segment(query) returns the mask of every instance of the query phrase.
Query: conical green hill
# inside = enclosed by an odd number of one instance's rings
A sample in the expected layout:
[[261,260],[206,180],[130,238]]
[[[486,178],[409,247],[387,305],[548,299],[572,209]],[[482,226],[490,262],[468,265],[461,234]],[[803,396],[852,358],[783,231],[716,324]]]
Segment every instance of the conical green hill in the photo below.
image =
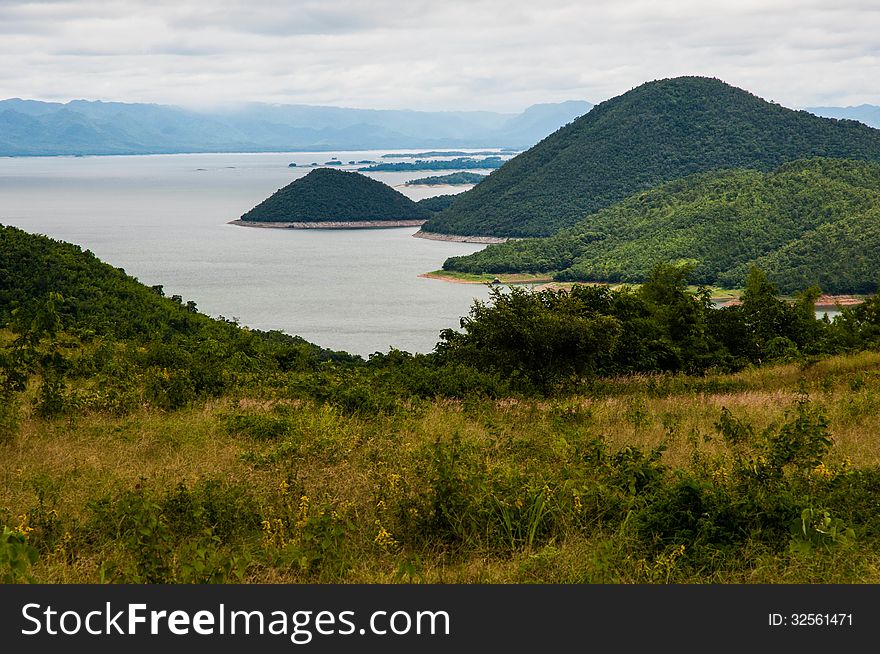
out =
[[317,168],[279,190],[241,217],[241,221],[264,222],[332,222],[393,221],[425,219],[431,215],[428,211],[389,186],[359,173],[336,170],[328,168]]
[[503,165],[474,188],[457,197],[450,207],[424,224],[423,231],[449,234],[505,236],[547,236],[589,214],[658,184],[696,173],[731,168],[748,168],[767,172],[787,161],[817,156],[880,161],[880,131],[856,122],[821,118],[805,112],[788,109],[713,78],[683,77],[647,83],[603,103]]

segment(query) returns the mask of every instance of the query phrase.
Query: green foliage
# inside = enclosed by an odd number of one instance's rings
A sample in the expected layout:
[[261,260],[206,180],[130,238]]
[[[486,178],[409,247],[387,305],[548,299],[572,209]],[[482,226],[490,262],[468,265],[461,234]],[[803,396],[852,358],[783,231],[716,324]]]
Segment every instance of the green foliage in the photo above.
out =
[[432,213],[437,213],[444,210],[453,203],[457,196],[456,194],[445,194],[423,199],[418,201],[417,204],[424,209]]
[[855,531],[850,527],[839,517],[835,517],[826,509],[815,509],[807,506],[801,513],[800,520],[794,526],[791,547],[792,551],[804,555],[811,555],[816,547],[830,548],[836,545],[849,545],[855,538]]
[[[853,470],[842,455],[867,446],[880,411],[876,352],[822,361],[819,355],[880,347],[880,297],[846,309],[833,321],[814,319],[815,289],[807,289],[792,302],[780,300],[775,285],[757,269],[750,271],[740,305],[716,310],[705,289],[688,290],[694,264],[654,266],[640,289],[577,285],[567,292],[493,289],[489,301],[476,303],[458,332],[445,332],[435,354],[413,355],[396,350],[362,359],[326,352],[276,333],[261,334],[209,319],[60,244],[0,230],[9,246],[0,260],[23,287],[6,286],[16,303],[0,306],[9,329],[0,332],[0,385],[11,426],[23,421],[28,439],[0,446],[8,460],[0,524],[18,524],[0,535],[0,580],[214,583],[249,581],[476,580],[689,582],[750,579],[768,569],[796,579],[864,579],[880,538],[880,472],[870,464]],[[25,264],[44,246],[46,263],[74,260],[86,266],[82,275],[50,271],[64,294],[26,284]],[[724,376],[716,373],[792,357],[797,364]],[[843,424],[848,451],[835,453],[832,435]],[[136,321],[156,319],[157,331],[150,335],[134,328]],[[807,400],[806,389],[822,394],[823,408]]]
[[416,220],[429,217],[429,212],[402,194],[383,183],[358,173],[322,168],[317,168],[307,175],[288,184],[241,217],[242,221],[271,222],[372,221]]
[[778,471],[789,465],[802,470],[810,470],[819,465],[833,443],[829,432],[827,419],[819,408],[802,399],[798,402],[792,420],[786,423],[777,431],[764,432],[767,465],[774,471]]
[[7,443],[13,441],[20,431],[20,405],[17,397],[12,396],[0,399],[0,444]]
[[612,348],[620,331],[619,323],[612,317],[599,314],[593,310],[580,294],[548,291],[536,295],[515,286],[506,293],[497,288],[491,289],[490,304],[476,301],[467,318],[462,319],[463,334],[449,330],[443,332],[437,350],[441,357],[453,362],[467,362],[479,368],[489,368],[515,380],[522,380],[546,391],[558,383],[575,375],[583,375],[596,369],[603,352]]
[[460,172],[445,175],[433,176],[409,180],[405,183],[407,186],[414,185],[465,185],[476,184],[484,179],[486,175],[476,173]]
[[296,493],[289,483],[285,481],[280,484],[278,502],[268,508],[262,524],[264,545],[268,551],[267,555],[279,565],[297,568],[301,573],[318,580],[343,579],[353,564],[348,551],[344,546],[347,534],[352,530],[352,524],[345,509],[328,498],[316,503],[307,495],[301,486]]
[[754,438],[754,430],[748,422],[737,418],[726,407],[722,407],[720,418],[715,425],[716,429],[728,445],[734,449],[743,447],[751,443]]
[[235,537],[259,528],[259,515],[240,490],[230,489],[213,481],[191,490],[182,485],[159,502],[139,488],[125,492],[117,497],[92,503],[92,538],[108,539],[122,546],[123,553],[119,558],[108,560],[101,568],[102,582],[141,583],[227,583],[241,580],[250,561],[247,551],[232,551],[225,545]]
[[724,408],[716,427],[731,447],[732,458],[727,465],[718,461],[705,461],[691,474],[682,475],[675,482],[660,484],[655,495],[634,515],[633,528],[642,546],[654,555],[679,547],[684,561],[697,565],[712,565],[712,559],[731,555],[745,547],[761,546],[777,552],[791,551],[806,555],[815,547],[828,548],[852,543],[856,532],[840,518],[833,515],[834,508],[815,509],[816,504],[833,504],[834,486],[845,478],[844,474],[827,469],[824,462],[832,444],[826,417],[820,408],[803,398],[787,414],[783,425],[772,425],[759,434],[746,419],[736,417]]
[[145,404],[173,411],[205,398],[218,396],[246,376],[313,370],[328,361],[358,362],[360,357],[325,351],[298,338],[275,332],[250,331],[224,320],[216,320],[195,312],[194,304],[164,297],[160,289],[148,288],[77,247],[3,226],[0,230],[0,267],[0,327],[8,326],[14,337],[10,342],[0,341],[0,440],[10,440],[17,432],[22,396],[32,378],[37,381],[37,392],[31,397],[36,415],[46,418],[72,416],[81,411],[95,410],[125,413]]
[[98,260],[91,252],[74,245],[27,233],[14,227],[0,227],[0,325],[12,324],[17,334],[29,334],[30,342],[61,330],[76,333],[86,340],[101,337],[150,343],[174,349],[172,360],[185,353],[191,357],[206,354],[205,347],[214,347],[212,359],[240,357],[274,359],[280,367],[301,357],[307,361],[316,355],[325,360],[333,355],[301,339],[274,332],[247,331],[228,321],[211,319],[190,309],[179,300],[165,298],[161,292],[143,285],[120,270]]
[[131,558],[120,565],[109,564],[104,573],[106,579],[117,578],[121,581],[129,583],[170,583],[174,579],[173,553],[174,539],[159,506],[141,491],[136,490],[125,493],[114,501],[94,504],[95,522],[104,529],[109,529],[111,538],[121,543]]
[[145,383],[145,399],[153,406],[167,410],[174,410],[182,408],[190,404],[196,397],[194,385],[188,370],[184,369],[174,370],[151,368],[147,375]]
[[574,286],[568,291],[529,291],[516,287],[506,291],[492,289],[489,303],[476,302],[468,316],[462,320],[462,331],[444,330],[436,351],[440,362],[467,364],[499,374],[521,390],[548,393],[563,385],[590,377],[637,372],[670,371],[703,372],[713,369],[735,370],[749,363],[800,357],[807,353],[835,350],[835,326],[816,320],[811,308],[814,294],[807,294],[794,306],[778,298],[775,289],[756,269],[739,306],[714,309],[704,289],[695,296],[688,291],[689,266],[664,265],[655,267],[645,284],[635,291],[627,287],[616,290],[598,286]]
[[547,236],[579,222],[582,218],[653,186],[695,173],[732,168],[745,168],[768,171],[787,161],[817,156],[880,160],[880,132],[859,123],[820,118],[806,112],[787,109],[715,79],[695,77],[682,77],[650,82],[603,103],[513,159],[473,189],[463,194],[448,210],[428,221],[424,230],[439,233],[520,237]]
[[159,500],[158,504],[170,530],[179,537],[196,536],[207,533],[211,539],[221,544],[226,544],[245,537],[259,527],[261,519],[259,507],[248,488],[239,485],[226,483],[216,479],[205,479],[189,487],[180,483],[175,490],[170,491]]
[[443,269],[472,273],[551,272],[561,281],[642,282],[659,261],[691,261],[694,265],[692,278],[699,283],[741,288],[751,267],[757,265],[786,293],[816,285],[831,293],[873,292],[880,276],[880,221],[877,207],[880,202],[880,164],[832,159],[814,159],[788,163],[769,173],[739,170],[697,174],[644,191],[581,219],[574,225],[547,238],[518,240],[492,246],[472,255],[447,259]]
[[509,273],[549,273],[564,272],[575,264],[589,244],[602,239],[601,235],[591,231],[579,231],[570,235],[566,233],[543,239],[533,239],[513,240],[500,244],[492,244],[474,254],[447,258],[443,265],[444,270],[481,274],[486,272],[498,274]]
[[32,580],[29,569],[38,561],[38,551],[28,543],[27,537],[23,534],[3,526],[0,536],[0,583],[8,584],[17,583],[26,583]]

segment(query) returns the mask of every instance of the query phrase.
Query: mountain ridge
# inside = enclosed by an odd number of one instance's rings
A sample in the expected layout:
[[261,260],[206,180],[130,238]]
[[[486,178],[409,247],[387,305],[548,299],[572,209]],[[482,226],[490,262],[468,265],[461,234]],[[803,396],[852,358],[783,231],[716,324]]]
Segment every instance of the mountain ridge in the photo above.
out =
[[228,152],[352,150],[389,148],[525,147],[591,108],[591,103],[576,101],[541,106],[529,113],[530,107],[519,115],[477,111],[449,112],[423,112],[408,110],[376,110],[304,105],[273,105],[257,103],[200,111],[165,105],[76,100],[60,103],[12,98],[0,101],[0,156],[151,154],[194,152]]
[[785,163],[771,173],[742,169],[696,173],[635,194],[580,221],[550,237],[508,241],[466,257],[451,258],[443,265],[446,270],[474,273],[550,272],[559,281],[636,283],[646,280],[655,264],[670,261],[690,263],[693,282],[734,288],[742,286],[752,266],[757,266],[786,293],[817,285],[830,293],[863,293],[875,291],[880,277],[880,163],[818,158]]
[[693,173],[729,168],[753,168],[767,172],[787,161],[817,156],[880,160],[880,132],[855,121],[821,118],[807,112],[788,109],[711,77],[681,77],[652,81],[602,103],[506,163],[473,189],[461,194],[452,205],[425,224],[423,231],[443,234],[506,237],[547,236],[638,191]]
[[804,110],[822,117],[833,118],[843,120],[854,120],[874,128],[880,128],[880,106],[868,104],[864,104],[856,106],[847,106],[843,107],[829,106],[806,107]]

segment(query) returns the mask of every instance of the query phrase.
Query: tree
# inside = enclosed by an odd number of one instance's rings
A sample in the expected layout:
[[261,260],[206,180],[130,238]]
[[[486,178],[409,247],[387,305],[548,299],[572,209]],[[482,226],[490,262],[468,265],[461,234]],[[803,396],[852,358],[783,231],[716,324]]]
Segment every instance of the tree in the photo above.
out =
[[559,384],[595,370],[602,354],[612,349],[620,331],[620,324],[615,318],[593,311],[575,296],[564,291],[549,290],[534,292],[513,286],[507,292],[497,288],[490,289],[490,302],[475,302],[468,316],[461,320],[462,333],[445,329],[436,350],[441,358],[499,372],[515,382],[547,392]]

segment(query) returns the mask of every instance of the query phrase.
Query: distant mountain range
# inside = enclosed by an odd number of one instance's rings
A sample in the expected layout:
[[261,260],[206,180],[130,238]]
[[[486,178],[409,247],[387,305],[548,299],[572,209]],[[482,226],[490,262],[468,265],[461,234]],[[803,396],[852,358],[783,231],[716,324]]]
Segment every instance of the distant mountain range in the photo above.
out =
[[804,109],[821,117],[856,120],[875,128],[880,128],[880,106],[864,104],[863,105],[846,107],[811,107]]
[[56,103],[17,99],[0,100],[0,156],[49,155],[144,154],[187,152],[325,150],[400,148],[499,147],[526,148],[591,109],[590,102],[577,101],[535,105],[518,114],[477,111],[449,112],[428,112],[405,110],[370,110],[320,106],[252,104],[231,108],[197,111],[170,106],[77,100],[65,103]]

